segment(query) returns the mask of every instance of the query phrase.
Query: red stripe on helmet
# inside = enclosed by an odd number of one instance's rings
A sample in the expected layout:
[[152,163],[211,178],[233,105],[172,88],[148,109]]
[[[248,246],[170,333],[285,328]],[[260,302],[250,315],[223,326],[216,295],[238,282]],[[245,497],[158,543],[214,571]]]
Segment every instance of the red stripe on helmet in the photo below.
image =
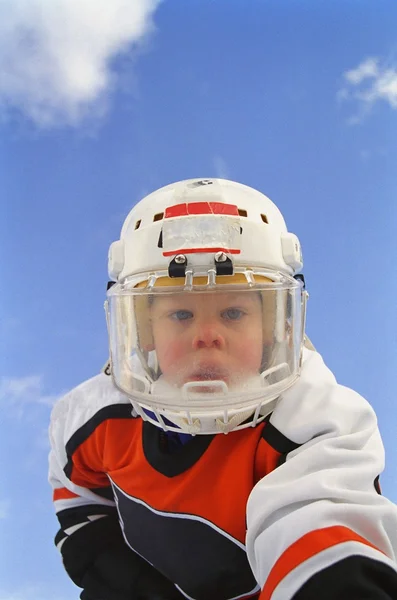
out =
[[171,206],[166,208],[164,218],[168,218],[193,215],[216,214],[222,214],[232,216],[238,216],[238,209],[236,205],[222,203],[220,202],[196,202],[194,203],[184,203]]
[[218,247],[213,248],[192,248],[188,249],[184,248],[178,250],[168,251],[163,252],[163,256],[171,256],[181,254],[204,253],[212,253],[223,252],[229,254],[238,254],[242,251],[239,249],[233,249]]

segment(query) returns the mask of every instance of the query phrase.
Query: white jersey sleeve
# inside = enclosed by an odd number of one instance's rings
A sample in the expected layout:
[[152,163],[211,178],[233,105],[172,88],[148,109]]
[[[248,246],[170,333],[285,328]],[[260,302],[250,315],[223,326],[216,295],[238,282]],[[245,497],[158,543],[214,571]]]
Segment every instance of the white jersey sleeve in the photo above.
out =
[[305,349],[301,377],[280,399],[269,421],[273,433],[285,442],[290,451],[281,465],[258,482],[251,493],[247,507],[247,553],[254,574],[262,589],[261,600],[290,600],[312,578],[336,563],[358,556],[373,561],[397,576],[397,507],[378,492],[378,478],[384,467],[384,451],[373,409],[358,393],[338,384],[318,353]]
[[[54,502],[56,512],[85,505],[114,506],[114,501],[97,494],[93,488],[92,483],[90,473],[82,474],[81,480],[86,475],[87,481],[86,485],[76,485],[68,475],[68,465],[71,461],[69,449],[74,438],[78,437],[79,433],[90,427],[94,428],[100,420],[100,416],[105,410],[121,403],[130,403],[114,387],[110,377],[101,374],[84,382],[72,390],[57,402],[52,410],[49,432],[51,447],[49,458],[49,481],[54,493]],[[104,484],[111,485],[104,476]]]
[[[117,513],[110,483],[107,476],[89,465],[83,466],[74,463],[74,452],[85,439],[108,417],[117,416],[122,411],[131,413],[132,407],[128,399],[116,390],[110,377],[101,374],[84,382],[69,392],[55,404],[51,416],[49,435],[51,446],[49,457],[49,482],[53,491],[53,499],[55,511],[61,526],[55,538],[56,547],[63,555],[64,563],[68,562],[65,557],[66,550],[71,547],[73,540],[82,536],[82,529],[93,532],[101,527],[119,529]],[[90,544],[98,550],[98,542]]]

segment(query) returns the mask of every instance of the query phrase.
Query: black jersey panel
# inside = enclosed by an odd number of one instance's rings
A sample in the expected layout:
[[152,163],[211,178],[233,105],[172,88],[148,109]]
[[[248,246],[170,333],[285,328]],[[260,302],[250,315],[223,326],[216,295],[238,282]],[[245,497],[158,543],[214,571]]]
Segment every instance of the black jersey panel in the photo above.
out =
[[220,600],[227,600],[260,591],[248,563],[245,546],[211,523],[202,518],[187,514],[168,513],[155,510],[141,501],[126,494],[114,484],[113,488],[126,540],[130,546],[191,598],[195,600],[206,600],[213,598]]

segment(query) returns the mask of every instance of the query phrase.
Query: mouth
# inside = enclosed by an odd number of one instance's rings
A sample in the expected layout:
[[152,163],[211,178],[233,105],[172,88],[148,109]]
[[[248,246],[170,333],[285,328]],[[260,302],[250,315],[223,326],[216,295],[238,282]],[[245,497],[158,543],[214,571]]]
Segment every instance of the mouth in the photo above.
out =
[[198,368],[188,377],[188,381],[212,381],[221,380],[226,382],[228,378],[228,374],[226,370],[216,366],[212,365],[203,365]]

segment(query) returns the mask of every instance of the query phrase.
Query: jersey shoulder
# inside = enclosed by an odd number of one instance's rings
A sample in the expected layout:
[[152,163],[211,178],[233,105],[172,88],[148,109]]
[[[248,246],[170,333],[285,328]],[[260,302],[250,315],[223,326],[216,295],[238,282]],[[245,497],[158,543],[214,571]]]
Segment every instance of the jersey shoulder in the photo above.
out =
[[62,428],[64,432],[64,438],[68,438],[76,431],[90,421],[94,419],[99,422],[113,416],[128,414],[129,417],[137,417],[137,416],[128,397],[116,388],[111,377],[102,373],[83,382],[68,392],[56,402],[51,413],[50,430]]
[[333,373],[325,364],[321,355],[316,351],[309,350],[304,348],[302,366],[300,376],[294,384],[282,394],[270,418],[272,425],[293,441],[302,444],[321,435],[339,436],[348,434],[366,427],[374,430],[377,424],[375,412],[367,400],[355,391],[338,383]]

